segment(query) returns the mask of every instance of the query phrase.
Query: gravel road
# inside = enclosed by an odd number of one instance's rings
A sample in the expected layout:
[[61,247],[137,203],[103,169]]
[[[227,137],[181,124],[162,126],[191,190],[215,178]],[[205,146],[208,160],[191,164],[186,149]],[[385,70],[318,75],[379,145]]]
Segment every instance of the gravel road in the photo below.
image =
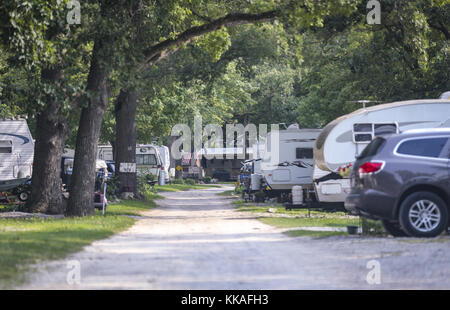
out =
[[[347,235],[320,239],[305,237],[292,238],[282,234],[280,230],[261,223],[249,214],[234,210],[230,199],[216,194],[229,188],[213,188],[205,190],[196,190],[163,194],[166,198],[158,201],[159,208],[149,211],[129,230],[102,241],[98,241],[64,260],[44,263],[39,266],[24,289],[450,289],[450,240],[449,236],[431,240],[400,238],[371,238]],[[80,284],[67,284],[68,262],[74,260],[80,263],[81,272]],[[369,285],[367,278],[369,271],[373,281]],[[375,276],[379,266],[380,277]],[[375,259],[375,265],[369,265]]]

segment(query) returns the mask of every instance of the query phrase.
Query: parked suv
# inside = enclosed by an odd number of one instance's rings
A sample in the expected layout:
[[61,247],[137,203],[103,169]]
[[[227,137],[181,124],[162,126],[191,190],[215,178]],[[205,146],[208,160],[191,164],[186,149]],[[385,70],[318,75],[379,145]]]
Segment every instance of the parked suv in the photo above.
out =
[[449,225],[450,193],[450,128],[444,129],[431,129],[413,130],[397,135],[377,137],[368,145],[357,159],[351,173],[352,190],[345,203],[346,209],[352,212],[369,218],[381,220],[387,232],[395,236],[433,237],[442,233]]

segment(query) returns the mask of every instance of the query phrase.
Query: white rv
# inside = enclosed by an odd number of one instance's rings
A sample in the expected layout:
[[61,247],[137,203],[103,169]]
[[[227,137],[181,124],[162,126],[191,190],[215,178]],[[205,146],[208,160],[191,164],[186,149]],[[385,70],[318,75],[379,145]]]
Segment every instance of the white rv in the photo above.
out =
[[450,127],[450,99],[437,99],[435,100],[413,100],[383,104],[361,109],[338,118],[330,123],[323,129],[314,146],[314,158],[316,163],[313,176],[317,199],[321,202],[343,202],[350,191],[350,179],[341,177],[338,173],[339,168],[353,163],[357,157],[375,136],[392,133],[397,133],[412,129],[443,127]]
[[314,144],[320,133],[320,129],[299,129],[297,124],[289,126],[286,130],[274,131],[270,132],[267,136],[264,155],[261,161],[261,170],[265,184],[270,190],[266,191],[269,196],[278,196],[282,193],[289,193],[294,185],[312,185],[312,173],[314,164],[313,153]]
[[13,119],[11,120],[0,120],[0,181],[4,181],[18,179],[23,179],[31,177],[34,157],[34,142],[29,129],[26,119]]
[[159,151],[158,146],[151,144],[138,144],[136,147],[136,163],[137,173],[142,174],[150,174],[154,176],[156,181],[158,182],[161,169],[163,166],[163,162]]
[[99,145],[98,148],[97,152],[98,152],[97,158],[101,160],[108,161],[114,161],[113,150],[113,149],[111,145]]

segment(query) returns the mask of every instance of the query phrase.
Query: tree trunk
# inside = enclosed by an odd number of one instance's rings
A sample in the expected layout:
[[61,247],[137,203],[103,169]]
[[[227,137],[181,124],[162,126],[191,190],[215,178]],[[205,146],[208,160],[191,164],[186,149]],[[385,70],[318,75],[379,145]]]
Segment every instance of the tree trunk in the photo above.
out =
[[[37,125],[33,171],[32,174],[32,190],[31,199],[28,203],[27,208],[32,212],[36,212],[52,214],[60,214],[65,212],[62,199],[62,183],[60,174],[61,170],[61,158],[63,154],[64,147],[64,143],[67,137],[68,131],[66,120],[60,113],[60,108],[53,98],[48,98],[48,102],[44,111],[37,115]],[[50,82],[55,82],[62,71],[56,70],[43,70],[42,75],[42,79]]]
[[137,194],[137,184],[136,171],[132,172],[121,172],[120,169],[122,163],[136,163],[136,128],[135,117],[137,104],[137,100],[139,95],[138,91],[128,91],[122,89],[117,99],[115,111],[116,123],[116,142],[115,146],[116,162],[116,171],[119,178],[120,187],[120,192],[131,192]]
[[92,61],[88,78],[87,87],[89,98],[88,106],[82,109],[77,136],[73,173],[71,181],[70,195],[67,214],[73,216],[82,216],[94,214],[94,208],[93,204],[96,173],[95,169],[97,156],[98,143],[103,116],[108,104],[109,97],[107,86],[107,80],[109,76],[109,71],[102,67],[99,62],[103,60],[102,64],[107,63],[106,59],[102,59],[99,55],[103,47],[103,43],[99,41],[95,43]]

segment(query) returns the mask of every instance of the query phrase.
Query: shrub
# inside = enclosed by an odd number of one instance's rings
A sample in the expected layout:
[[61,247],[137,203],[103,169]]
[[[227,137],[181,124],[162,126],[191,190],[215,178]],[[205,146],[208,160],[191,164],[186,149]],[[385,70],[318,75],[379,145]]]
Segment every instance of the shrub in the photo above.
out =
[[361,222],[362,232],[363,235],[385,235],[386,233],[381,223],[381,221],[377,221],[364,218],[361,218]]
[[207,176],[203,178],[203,181],[207,184],[211,183],[212,178],[208,176]]
[[183,179],[172,179],[171,182],[173,184],[184,184],[184,183]]
[[119,186],[119,179],[117,175],[114,175],[113,177],[108,180],[107,179],[106,185],[107,183],[106,193],[106,197],[111,200],[117,199],[120,191]]
[[236,186],[234,191],[236,195],[237,194],[241,194],[242,193],[244,188],[243,187],[242,185],[238,185],[240,186]]
[[190,185],[195,185],[196,183],[197,182],[193,179],[188,178],[187,180],[186,178],[185,182],[184,180],[185,184]]
[[149,194],[154,193],[156,193],[156,190],[149,184],[155,180],[155,176],[150,174],[141,174],[137,176],[137,179],[138,193],[140,197],[149,197]]

